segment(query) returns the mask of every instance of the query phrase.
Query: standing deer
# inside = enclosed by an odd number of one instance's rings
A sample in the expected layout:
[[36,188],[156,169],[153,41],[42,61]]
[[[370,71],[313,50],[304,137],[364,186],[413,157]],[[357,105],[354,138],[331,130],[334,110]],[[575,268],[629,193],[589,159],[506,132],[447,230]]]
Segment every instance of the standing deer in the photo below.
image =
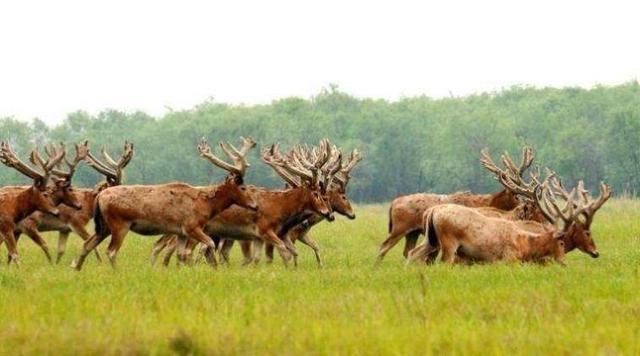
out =
[[41,211],[57,216],[60,212],[58,205],[63,204],[76,208],[80,208],[79,203],[64,180],[57,180],[49,187],[47,183],[54,168],[64,157],[65,151],[61,150],[57,155],[45,161],[36,150],[32,150],[30,156],[31,163],[38,166],[40,170],[21,161],[13,151],[8,143],[4,141],[0,143],[0,161],[7,166],[15,169],[33,180],[33,185],[27,187],[13,186],[0,188],[0,242],[6,242],[9,253],[8,263],[20,264],[14,232],[19,221],[36,211]]
[[[258,213],[232,207],[213,218],[206,225],[205,232],[219,240],[225,239],[230,240],[264,241],[273,245],[278,249],[286,265],[292,254],[294,258],[297,254],[291,242],[282,238],[281,231],[296,217],[302,214],[320,214],[331,222],[334,217],[323,196],[324,188],[338,169],[325,169],[325,166],[340,167],[340,157],[336,157],[327,140],[323,140],[313,160],[309,161],[298,148],[285,158],[279,156],[275,145],[262,152],[262,160],[274,169],[288,184],[292,188],[281,191],[274,191],[251,186],[259,206]],[[165,260],[165,266],[176,248],[175,238],[168,235],[162,237],[155,245],[152,254],[152,263],[166,246],[170,246]],[[190,240],[184,251],[191,251],[196,245],[196,241]],[[257,256],[250,256],[244,263],[250,263]],[[187,256],[183,256],[181,260],[186,260]]]
[[[54,173],[64,178],[67,184],[70,184],[79,162],[85,160],[97,171],[106,177],[106,182],[100,183],[93,188],[74,188],[73,192],[76,196],[82,208],[78,210],[63,206],[59,206],[60,214],[56,216],[37,211],[19,223],[16,233],[16,241],[21,233],[25,233],[42,248],[50,262],[51,258],[47,247],[39,232],[59,231],[56,263],[59,263],[65,252],[69,234],[73,231],[86,241],[92,236],[85,228],[94,215],[94,205],[97,194],[105,188],[122,184],[122,171],[128,164],[133,156],[133,144],[125,142],[123,152],[118,162],[114,161],[103,146],[102,153],[103,161],[96,158],[89,150],[87,140],[82,143],[76,145],[76,156],[73,161],[64,160],[68,168],[67,172],[55,169]],[[50,157],[54,156],[57,152],[53,146],[46,150]],[[95,250],[96,259],[101,260],[98,250]]]
[[[380,264],[387,253],[392,248],[405,236],[406,240],[403,254],[406,258],[410,250],[414,248],[419,236],[424,233],[424,227],[422,221],[425,211],[436,205],[449,203],[473,207],[492,207],[503,210],[510,210],[518,206],[519,202],[516,195],[510,190],[506,188],[497,193],[477,195],[466,192],[443,195],[424,193],[419,193],[400,197],[393,200],[389,210],[389,235],[380,247],[376,264]],[[517,167],[520,176],[530,167],[534,158],[533,151],[526,146],[523,150],[521,166]]]
[[[96,199],[96,211],[95,215],[96,235],[84,244],[82,253],[72,266],[80,270],[87,255],[107,237],[112,235],[107,254],[111,264],[115,267],[117,254],[127,233],[131,230],[142,235],[177,234],[184,238],[188,237],[212,247],[214,246],[213,240],[203,232],[204,225],[212,218],[234,204],[254,210],[258,207],[252,192],[247,189],[243,182],[243,178],[248,165],[245,155],[257,144],[251,139],[242,138],[243,145],[240,151],[230,144],[220,143],[221,149],[234,160],[234,164],[229,164],[216,156],[203,138],[197,147],[201,157],[205,158],[215,165],[230,172],[224,183],[205,187],[194,187],[184,183],[173,183],[158,185],[140,185],[111,187],[99,193]],[[207,253],[207,260],[212,265],[216,265],[215,256]]]

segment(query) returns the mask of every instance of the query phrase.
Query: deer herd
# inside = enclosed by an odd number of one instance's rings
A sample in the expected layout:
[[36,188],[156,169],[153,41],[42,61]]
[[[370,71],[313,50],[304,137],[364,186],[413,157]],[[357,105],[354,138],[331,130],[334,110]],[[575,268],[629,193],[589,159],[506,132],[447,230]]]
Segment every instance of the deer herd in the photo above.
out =
[[[261,158],[286,184],[285,189],[275,190],[245,184],[244,177],[249,166],[247,155],[257,144],[252,138],[241,138],[241,148],[222,141],[219,145],[227,160],[217,156],[203,138],[196,146],[200,157],[229,174],[220,184],[198,187],[178,182],[156,185],[123,185],[123,172],[134,156],[134,145],[126,141],[120,157],[116,160],[103,148],[99,158],[92,153],[87,140],[75,145],[74,157],[70,157],[64,144],[44,146],[44,156],[36,149],[31,151],[27,160],[20,159],[8,142],[0,142],[0,162],[32,179],[32,184],[27,186],[8,186],[0,188],[0,244],[7,244],[9,264],[19,265],[17,242],[24,233],[41,248],[49,262],[54,261],[41,232],[59,232],[55,263],[59,263],[64,254],[69,234],[73,231],[85,241],[80,254],[71,264],[78,271],[92,252],[101,260],[97,247],[110,236],[106,257],[115,268],[117,255],[129,231],[148,236],[161,235],[154,245],[150,256],[153,265],[164,251],[163,264],[167,266],[175,253],[179,264],[191,264],[200,255],[213,267],[220,261],[229,263],[230,250],[236,242],[240,245],[245,264],[259,263],[263,249],[269,262],[276,248],[285,265],[298,262],[295,242],[299,241],[313,249],[318,266],[323,264],[318,244],[307,234],[312,227],[324,220],[334,221],[334,212],[354,220],[355,214],[346,193],[353,169],[363,158],[357,149],[347,155],[325,138],[316,145],[297,145],[283,155],[276,143],[261,151]],[[442,263],[484,263],[506,261],[545,263],[553,260],[563,265],[565,254],[577,248],[595,258],[599,256],[590,231],[595,213],[611,197],[611,188],[601,183],[599,196],[593,199],[582,181],[568,191],[554,172],[547,169],[543,177],[538,169],[529,171],[535,157],[531,148],[523,148],[522,163],[516,164],[508,154],[501,155],[500,165],[495,163],[486,150],[481,152],[480,162],[504,188],[498,193],[482,195],[462,192],[446,195],[420,193],[395,198],[389,208],[389,235],[379,249],[377,264],[404,237],[404,255],[408,262],[433,263],[440,254]],[[83,162],[105,177],[105,181],[91,188],[73,188],[72,181],[78,165]],[[92,234],[86,228],[93,219],[96,233]],[[424,242],[417,244],[421,233],[425,235]]]

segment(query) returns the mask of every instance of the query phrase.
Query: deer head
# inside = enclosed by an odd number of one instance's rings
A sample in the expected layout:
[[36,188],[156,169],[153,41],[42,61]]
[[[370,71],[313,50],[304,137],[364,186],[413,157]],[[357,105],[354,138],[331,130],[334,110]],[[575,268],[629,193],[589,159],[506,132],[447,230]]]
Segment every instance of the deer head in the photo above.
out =
[[220,194],[226,196],[234,203],[238,205],[255,211],[259,208],[256,200],[252,193],[248,190],[244,184],[244,175],[247,168],[251,165],[246,161],[246,156],[250,150],[256,146],[256,142],[251,138],[247,138],[241,137],[243,147],[239,150],[230,143],[220,142],[219,145],[223,151],[233,162],[232,164],[226,162],[215,155],[205,139],[202,138],[197,147],[200,156],[216,166],[229,172],[229,175],[221,187]]
[[[61,151],[65,151],[64,159],[60,161],[56,168],[50,172],[57,177],[54,181],[54,183],[57,188],[62,194],[64,204],[75,208],[78,210],[82,209],[82,206],[72,187],[72,179],[78,164],[82,161],[86,159],[88,151],[88,140],[75,145],[75,157],[71,161],[67,159],[66,150],[63,145],[58,146],[51,144],[45,146],[45,152],[49,159],[52,159],[58,155]],[[63,163],[67,166],[67,170],[64,170]]]
[[350,202],[346,195],[346,189],[351,177],[350,172],[362,158],[360,152],[355,148],[347,161],[342,160],[342,164],[340,165],[338,170],[334,175],[328,191],[328,200],[333,210],[343,215],[352,220],[356,217]]
[[319,146],[314,148],[306,146],[295,146],[285,157],[281,156],[277,150],[277,145],[272,146],[272,150],[263,151],[262,160],[274,169],[288,184],[302,189],[311,206],[313,211],[323,216],[329,221],[333,221],[335,218],[325,196],[328,179],[333,179],[330,175],[334,174],[337,170],[335,166],[341,158],[336,157],[336,154],[327,140],[322,140]]
[[47,182],[53,169],[65,156],[65,150],[60,150],[55,157],[44,160],[35,149],[30,152],[30,161],[33,167],[19,159],[7,141],[0,142],[0,161],[7,166],[15,169],[19,172],[33,180],[33,185],[30,189],[30,202],[38,210],[58,216],[59,212],[57,205],[63,202],[63,192],[60,192],[56,186],[48,186]]
[[570,191],[566,190],[554,172],[548,170],[547,176],[542,183],[538,182],[537,177],[531,175],[538,185],[536,189],[536,203],[549,222],[560,227],[563,238],[565,249],[568,252],[576,248],[594,258],[600,257],[594,241],[590,229],[595,213],[610,197],[612,192],[608,185],[601,183],[599,197],[595,200],[591,197],[581,181]]

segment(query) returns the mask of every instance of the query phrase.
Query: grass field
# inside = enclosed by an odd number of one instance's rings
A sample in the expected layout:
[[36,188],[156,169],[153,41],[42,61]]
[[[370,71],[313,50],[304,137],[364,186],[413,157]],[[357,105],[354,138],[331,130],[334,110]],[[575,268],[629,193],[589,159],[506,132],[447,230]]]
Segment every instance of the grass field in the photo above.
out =
[[[334,224],[323,223],[311,232],[322,247],[326,267],[318,270],[311,250],[300,244],[301,262],[298,268],[285,269],[278,259],[273,265],[241,268],[237,250],[231,267],[212,269],[202,264],[191,268],[152,268],[147,261],[153,239],[129,235],[119,256],[119,270],[112,270],[107,262],[99,266],[91,255],[81,273],[67,267],[80,248],[76,235],[61,266],[49,266],[32,241],[21,241],[22,266],[18,269],[0,265],[0,354],[256,354],[434,354],[439,353],[544,354],[640,354],[640,201],[618,200],[607,203],[594,222],[594,235],[602,257],[596,260],[576,251],[568,255],[566,269],[558,266],[510,265],[405,267],[399,247],[392,251],[379,269],[372,268],[379,243],[385,238],[387,222],[386,206],[361,206],[355,222],[340,218]],[[54,248],[56,239],[51,233],[47,239]]]

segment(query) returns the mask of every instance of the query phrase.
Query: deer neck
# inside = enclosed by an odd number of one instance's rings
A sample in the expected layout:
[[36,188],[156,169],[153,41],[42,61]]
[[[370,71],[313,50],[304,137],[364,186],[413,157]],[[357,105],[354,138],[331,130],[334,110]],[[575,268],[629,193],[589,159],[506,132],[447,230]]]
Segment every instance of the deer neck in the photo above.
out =
[[570,252],[574,250],[577,246],[574,236],[575,236],[575,232],[573,228],[571,227],[570,227],[562,239],[564,243],[564,246],[565,252]]
[[533,260],[540,259],[545,257],[554,255],[554,249],[557,243],[555,240],[553,232],[546,232],[548,233],[536,234],[532,234],[527,236],[528,240],[527,248],[524,252],[523,256],[525,260]]
[[14,222],[17,222],[25,218],[30,215],[37,210],[37,206],[35,203],[36,195],[40,192],[37,192],[35,187],[31,186],[18,193],[15,200],[15,211]]
[[507,190],[501,190],[499,192],[487,195],[487,205],[493,207],[503,210],[512,210],[517,206],[517,202]]
[[283,220],[295,216],[310,212],[311,208],[311,203],[309,194],[306,191],[307,188],[297,187],[281,192],[275,193],[272,199],[272,206],[275,210],[278,219]]

